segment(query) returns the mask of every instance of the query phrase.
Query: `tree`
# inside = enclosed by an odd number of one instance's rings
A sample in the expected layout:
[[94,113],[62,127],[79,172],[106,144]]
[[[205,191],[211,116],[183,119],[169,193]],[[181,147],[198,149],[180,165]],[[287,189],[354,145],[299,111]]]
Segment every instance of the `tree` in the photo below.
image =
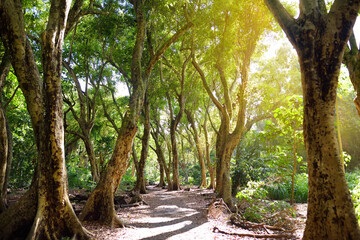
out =
[[[209,57],[215,69],[204,71],[197,60],[200,50],[205,51],[206,48],[197,42],[202,42],[196,39],[197,44],[192,63],[199,74],[205,89],[209,96],[220,113],[220,126],[217,132],[216,147],[216,159],[217,163],[216,172],[216,189],[218,196],[224,199],[231,209],[234,209],[231,193],[230,164],[233,152],[239,141],[245,129],[246,120],[247,98],[247,90],[251,58],[255,50],[257,42],[264,31],[268,26],[264,16],[267,16],[263,6],[260,2],[255,5],[253,1],[242,1],[241,4],[235,6],[230,3],[224,4],[218,0],[212,6],[212,13],[216,16],[212,25],[208,27],[213,29],[212,46]],[[209,81],[206,76],[219,80],[210,87]],[[202,37],[198,32],[195,37]]]
[[149,7],[144,0],[131,0],[133,6],[136,18],[137,29],[136,38],[131,61],[131,77],[132,93],[130,97],[128,108],[120,127],[119,132],[113,152],[107,168],[102,175],[98,184],[88,199],[84,208],[80,215],[80,220],[99,221],[103,224],[112,226],[123,227],[122,223],[116,216],[114,205],[114,195],[127,168],[129,159],[129,155],[131,151],[133,142],[138,129],[137,125],[144,102],[145,95],[151,73],[154,66],[158,60],[168,47],[189,29],[193,24],[189,23],[180,29],[170,38],[160,46],[153,56],[143,68],[143,53],[146,36],[146,27],[147,13],[146,9]]
[[[72,101],[66,97],[64,97],[64,102],[67,103],[72,114],[78,124],[80,128],[81,132],[73,131],[66,127],[66,131],[74,135],[76,135],[83,140],[85,147],[89,160],[91,166],[92,180],[96,182],[99,181],[100,175],[99,167],[95,155],[93,143],[91,137],[91,132],[94,126],[95,122],[94,123],[96,112],[96,102],[97,93],[99,89],[99,79],[97,85],[89,74],[86,74],[85,91],[83,92],[81,88],[79,80],[74,70],[70,65],[71,64],[63,60],[63,65],[68,71],[72,78],[75,83],[78,100],[80,107],[80,113],[78,114],[74,108],[76,101],[72,100]],[[89,81],[91,82],[94,90],[94,94],[91,99],[89,88]],[[100,77],[101,79],[102,71],[106,64],[104,62],[100,68]]]
[[[153,110],[154,115],[153,119],[153,123],[151,125],[152,129],[151,133],[152,137],[154,140],[155,144],[155,148],[151,148],[155,151],[160,166],[160,170],[162,167],[165,173],[168,186],[166,187],[170,190],[172,186],[171,173],[170,175],[171,167],[170,169],[171,165],[170,163],[169,166],[166,164],[164,152],[162,147],[162,143],[160,139],[161,135],[166,142],[166,140],[164,136],[160,130],[160,126],[159,111],[156,107],[154,112]],[[171,162],[170,160],[169,163]]]
[[141,139],[142,145],[140,160],[137,162],[134,157],[134,159],[136,170],[136,182],[134,188],[134,190],[143,194],[147,193],[146,192],[145,177],[145,166],[146,160],[148,153],[149,144],[151,127],[150,118],[150,103],[148,98],[148,94],[145,95],[143,114],[143,124],[144,126],[143,135]]
[[[181,71],[177,71],[173,65],[169,64],[168,63],[168,67],[171,68],[174,73],[178,78],[179,82],[179,89],[173,88],[172,90],[178,103],[178,111],[175,113],[172,99],[170,93],[170,91],[166,92],[166,95],[168,102],[170,114],[170,137],[171,141],[172,163],[173,166],[172,171],[173,175],[172,186],[172,190],[180,190],[179,169],[179,160],[177,144],[176,136],[176,132],[185,110],[185,81],[187,76],[186,71],[188,65],[191,57],[189,53],[184,59],[183,53],[181,53],[182,50],[180,49],[179,53],[177,53],[180,59],[176,59],[175,62],[179,62],[178,64]],[[165,84],[164,80],[162,79],[163,83]]]
[[309,182],[309,192],[307,218],[304,239],[360,239],[360,232],[355,215],[352,200],[347,186],[339,152],[334,123],[335,119],[335,106],[337,91],[338,78],[343,55],[354,23],[360,8],[360,2],[348,0],[335,0],[329,12],[326,11],[325,1],[300,0],[300,16],[295,20],[278,0],[265,0],[268,7],[294,47],[298,54],[302,77],[302,83],[304,102],[304,137],[307,155]]
[[[6,198],[7,192],[8,182],[10,173],[12,156],[12,137],[7,120],[5,108],[6,102],[5,104],[0,96],[0,213],[6,210],[7,204]],[[0,95],[2,92],[6,79],[11,67],[11,59],[9,53],[5,51],[0,64]]]
[[200,168],[201,170],[201,178],[200,187],[206,187],[207,182],[206,181],[206,171],[203,153],[204,152],[203,149],[200,139],[196,124],[194,118],[193,113],[186,109],[185,111],[188,121],[190,124],[193,131],[192,132],[193,137],[195,142],[198,156]]
[[72,17],[68,19],[73,13],[81,10],[82,6],[78,0],[70,11],[71,1],[67,0],[53,0],[50,7],[48,21],[45,29],[41,35],[41,45],[43,78],[41,78],[39,69],[36,63],[33,51],[25,31],[22,5],[21,1],[12,1],[4,0],[0,2],[1,36],[5,46],[9,49],[11,56],[11,62],[20,85],[26,99],[27,107],[30,114],[38,152],[38,161],[33,183],[29,191],[19,201],[0,216],[2,220],[0,224],[1,236],[6,239],[11,239],[18,234],[27,234],[29,239],[40,239],[61,238],[65,236],[74,237],[81,239],[87,239],[91,236],[82,226],[75,214],[68,198],[64,152],[63,112],[61,86],[62,49],[67,26],[71,30]]

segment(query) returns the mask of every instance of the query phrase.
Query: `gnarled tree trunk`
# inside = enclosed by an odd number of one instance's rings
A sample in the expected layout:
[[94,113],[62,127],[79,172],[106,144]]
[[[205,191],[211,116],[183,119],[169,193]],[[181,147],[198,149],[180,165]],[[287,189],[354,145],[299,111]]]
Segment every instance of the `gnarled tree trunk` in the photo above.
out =
[[338,80],[343,54],[354,23],[360,8],[360,2],[348,0],[335,0],[327,14],[324,1],[301,1],[299,19],[293,19],[278,0],[265,0],[268,6],[298,53],[301,70],[304,101],[304,136],[307,155],[309,182],[309,191],[307,217],[304,239],[360,239],[360,231],[355,214],[353,205],[348,187],[346,183],[344,171],[340,157],[334,124],[335,120],[335,106]]
[[1,215],[2,222],[6,222],[6,231],[1,234],[4,239],[11,239],[16,233],[17,225],[22,219],[22,212],[26,218],[26,225],[22,225],[28,239],[59,239],[66,236],[82,239],[90,239],[90,234],[84,229],[74,213],[67,194],[67,180],[64,153],[64,138],[61,85],[62,51],[66,23],[71,1],[63,0],[52,0],[47,27],[42,35],[42,45],[43,83],[38,70],[30,44],[27,40],[24,27],[22,6],[20,1],[2,0],[0,5],[1,35],[5,45],[10,51],[12,58],[12,65],[26,100],[28,110],[30,114],[39,155],[34,183],[28,193],[18,201],[26,205],[27,209],[17,204],[18,209],[10,208]]

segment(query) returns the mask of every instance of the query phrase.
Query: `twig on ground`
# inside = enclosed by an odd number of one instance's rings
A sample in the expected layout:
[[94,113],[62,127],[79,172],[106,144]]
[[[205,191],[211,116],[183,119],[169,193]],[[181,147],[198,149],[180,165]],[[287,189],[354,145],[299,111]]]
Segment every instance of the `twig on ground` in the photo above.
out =
[[262,234],[244,233],[234,233],[228,232],[221,230],[217,227],[214,227],[213,230],[213,232],[216,232],[224,234],[237,236],[244,237],[264,238],[292,238],[292,236],[291,235],[279,234]]

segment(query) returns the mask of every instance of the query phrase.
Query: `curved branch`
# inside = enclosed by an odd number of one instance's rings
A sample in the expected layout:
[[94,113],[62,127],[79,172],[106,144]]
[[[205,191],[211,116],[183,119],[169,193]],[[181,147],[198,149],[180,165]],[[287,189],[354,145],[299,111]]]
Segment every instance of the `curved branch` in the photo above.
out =
[[204,72],[202,70],[194,58],[193,57],[192,63],[195,68],[198,72],[200,76],[203,83],[203,85],[209,96],[213,102],[219,110],[222,115],[224,116],[226,115],[224,107],[222,105],[215,96],[214,96],[207,83]]
[[286,34],[288,38],[294,46],[295,44],[296,46],[296,42],[295,40],[298,33],[298,26],[295,21],[295,20],[288,12],[280,2],[279,0],[265,0],[265,2],[268,8],[272,13],[279,24]]
[[146,74],[146,78],[149,76],[155,64],[159,59],[164,52],[169,48],[171,44],[177,41],[186,31],[194,26],[194,24],[192,23],[187,23],[185,26],[178,31],[168,40],[159,48],[150,61],[147,67]]

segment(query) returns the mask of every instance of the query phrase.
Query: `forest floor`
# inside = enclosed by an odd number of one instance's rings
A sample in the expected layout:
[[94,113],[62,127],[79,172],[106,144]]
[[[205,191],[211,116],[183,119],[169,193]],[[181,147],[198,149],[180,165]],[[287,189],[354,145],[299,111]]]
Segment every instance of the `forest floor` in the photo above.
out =
[[[136,207],[120,208],[117,209],[118,217],[123,220],[127,227],[123,228],[114,229],[85,224],[85,227],[95,234],[96,239],[109,240],[117,239],[138,240],[151,240],[174,239],[178,240],[201,239],[205,240],[214,239],[255,239],[252,237],[242,237],[214,232],[214,228],[229,233],[254,234],[260,235],[270,233],[267,229],[251,231],[231,225],[229,218],[230,214],[216,214],[216,216],[208,214],[208,208],[215,195],[212,190],[193,188],[187,188],[186,190],[170,191],[149,185],[147,194],[143,194],[142,196],[147,205],[141,205]],[[297,226],[295,226],[298,230],[294,232],[292,239],[301,239],[305,224],[306,208],[306,204],[298,204],[294,207],[297,212]]]
[[[236,234],[246,234],[263,236],[267,234],[277,234],[269,229],[257,228],[252,231],[234,226],[230,221],[230,213],[223,211],[217,212],[209,211],[209,206],[215,198],[214,190],[201,189],[194,187],[176,191],[171,191],[153,186],[147,186],[147,194],[142,194],[142,198],[147,203],[139,206],[121,208],[120,205],[116,205],[118,217],[126,224],[126,228],[112,228],[84,223],[85,227],[92,232],[97,240],[113,240],[117,239],[136,240],[161,240],[165,239],[180,240],[205,240],[216,239],[220,240],[227,239],[256,239],[252,237],[237,236]],[[296,218],[293,219],[295,230],[291,237],[284,238],[278,237],[265,239],[301,239],[305,228],[306,212],[307,204],[295,204]],[[26,190],[10,193],[8,199],[10,204],[15,202]],[[79,213],[87,200],[73,202],[73,206],[76,212]],[[68,192],[72,195],[88,195],[84,189],[72,189]],[[218,230],[228,233],[235,235],[223,234]],[[283,233],[278,232],[279,235]]]

